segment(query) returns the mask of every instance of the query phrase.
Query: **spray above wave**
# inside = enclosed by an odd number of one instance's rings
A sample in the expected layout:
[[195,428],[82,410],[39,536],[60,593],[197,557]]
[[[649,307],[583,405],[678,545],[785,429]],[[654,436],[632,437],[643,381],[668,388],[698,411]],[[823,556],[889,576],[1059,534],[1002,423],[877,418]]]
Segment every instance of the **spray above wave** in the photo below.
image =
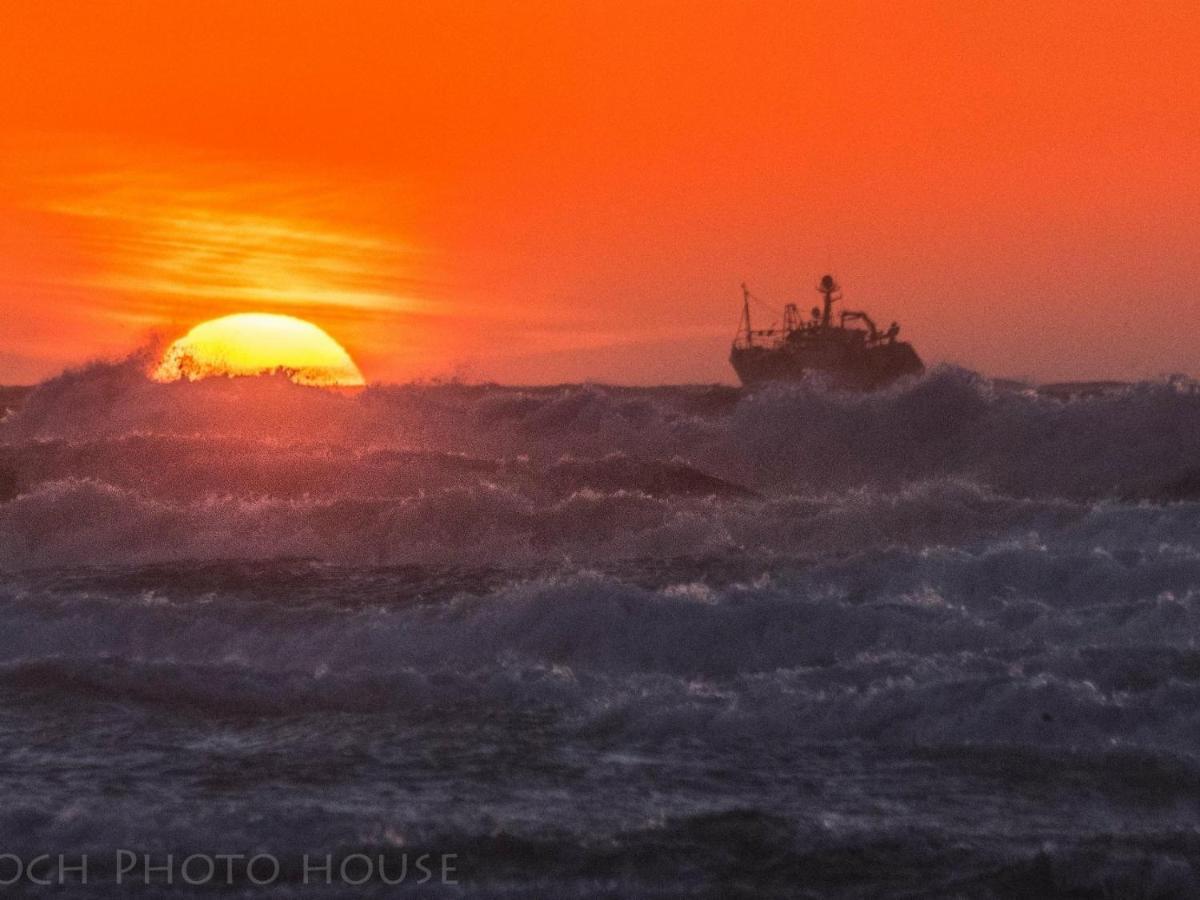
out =
[[346,562],[413,562],[700,554],[730,550],[767,553],[850,552],[869,546],[953,543],[1105,521],[1154,530],[1156,521],[1189,519],[1193,508],[1140,510],[1126,502],[1191,500],[1200,481],[1200,396],[1176,382],[1148,382],[1089,396],[1059,397],[998,387],[966,371],[942,368],[914,382],[869,395],[833,391],[814,383],[774,385],[747,394],[719,387],[619,388],[588,385],[546,388],[446,385],[376,386],[352,396],[294,385],[282,376],[159,384],[146,379],[144,358],[72,371],[39,386],[0,425],[0,462],[7,500],[0,508],[0,565],[13,566],[247,556],[301,555]]
[[944,475],[977,475],[996,486],[1059,494],[1090,489],[1101,494],[1135,485],[1139,477],[1186,475],[1200,460],[1200,394],[1184,381],[1145,382],[1090,395],[1065,397],[1001,387],[965,370],[942,367],[922,379],[870,395],[830,390],[815,382],[776,384],[749,393],[713,386],[638,389],[585,385],[538,388],[449,385],[376,386],[352,396],[296,386],[281,376],[163,384],[145,378],[146,358],[138,356],[117,364],[94,364],[40,384],[0,426],[3,445],[58,439],[93,442],[135,435],[224,437],[278,443],[339,443],[350,450],[377,446],[495,456],[527,454],[545,459],[569,454],[590,457],[619,453],[660,459],[678,455],[723,476],[738,468],[765,483],[859,485]]

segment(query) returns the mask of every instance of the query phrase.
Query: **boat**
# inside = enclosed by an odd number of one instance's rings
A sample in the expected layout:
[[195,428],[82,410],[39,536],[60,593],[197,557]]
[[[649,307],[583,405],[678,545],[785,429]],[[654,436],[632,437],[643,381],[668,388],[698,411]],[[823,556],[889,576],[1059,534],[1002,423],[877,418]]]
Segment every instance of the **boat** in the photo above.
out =
[[887,385],[904,376],[917,375],[925,370],[921,359],[909,343],[898,340],[899,326],[895,321],[885,330],[880,330],[866,312],[841,308],[835,319],[833,305],[842,300],[840,287],[831,275],[824,275],[816,288],[823,298],[823,304],[812,309],[810,318],[802,318],[796,303],[789,303],[784,308],[782,327],[757,330],[751,324],[751,299],[757,300],[743,283],[743,315],[730,352],[730,361],[742,383],[747,387],[773,381],[796,381],[815,374],[840,387],[859,390],[873,390]]

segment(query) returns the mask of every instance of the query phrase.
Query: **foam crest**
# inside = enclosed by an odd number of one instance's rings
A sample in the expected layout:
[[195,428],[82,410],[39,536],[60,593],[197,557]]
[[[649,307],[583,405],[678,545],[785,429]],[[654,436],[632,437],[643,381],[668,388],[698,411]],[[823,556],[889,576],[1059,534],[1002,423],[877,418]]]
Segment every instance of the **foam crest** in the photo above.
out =
[[[303,472],[302,454],[335,459],[353,471],[367,453],[389,450],[458,454],[496,464],[520,458],[546,464],[564,457],[593,462],[586,473],[564,465],[549,474],[561,481],[579,475],[579,486],[606,487],[605,482],[637,480],[636,466],[681,463],[708,478],[757,491],[903,487],[908,482],[947,478],[966,479],[1018,496],[1180,500],[1200,494],[1200,393],[1180,381],[1147,382],[1077,396],[1000,386],[967,371],[945,367],[880,393],[860,395],[830,390],[816,383],[777,385],[746,393],[718,387],[632,388],[580,385],[539,388],[450,385],[375,386],[351,395],[297,386],[282,376],[160,384],[146,380],[144,357],[115,364],[96,364],[42,383],[0,426],[5,466],[26,483],[35,478],[38,447],[48,441],[85,444],[101,459],[109,442],[114,455],[133,436],[143,437],[144,465],[174,467],[171,439],[218,439],[239,443],[230,456],[251,460],[293,447],[289,464]],[[691,490],[707,488],[696,475]]]
[[[166,708],[284,715],[293,710],[422,716],[478,715],[480,706],[510,712],[549,710],[568,733],[655,742],[702,734],[706,741],[736,744],[750,734],[770,740],[869,740],[927,745],[979,743],[1107,748],[1115,744],[1190,754],[1200,731],[1200,666],[1189,638],[1200,626],[1200,603],[1186,588],[1200,573],[1147,558],[1141,588],[1126,586],[1121,598],[1059,599],[1050,588],[995,595],[961,590],[989,572],[986,554],[943,561],[890,586],[881,581],[886,559],[851,583],[821,571],[801,571],[784,579],[714,584],[642,583],[598,572],[570,572],[461,591],[435,603],[404,596],[405,578],[380,572],[367,605],[297,604],[287,596],[251,598],[187,589],[186,570],[160,570],[141,591],[81,590],[47,573],[11,583],[0,607],[0,685],[16,703],[77,695]],[[310,595],[327,598],[346,577],[341,570],[307,567]],[[1180,592],[1151,593],[1165,582]]]

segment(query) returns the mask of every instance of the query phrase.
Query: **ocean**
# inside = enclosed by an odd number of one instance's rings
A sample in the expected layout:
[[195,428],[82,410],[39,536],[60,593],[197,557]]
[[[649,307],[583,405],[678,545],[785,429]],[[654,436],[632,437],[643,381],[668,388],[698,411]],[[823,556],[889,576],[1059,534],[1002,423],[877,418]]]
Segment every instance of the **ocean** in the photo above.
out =
[[295,386],[282,376],[157,385],[137,359],[74,370],[35,387],[0,423],[0,876],[5,896],[112,897],[1190,897],[1200,890],[1200,391],[1182,378],[1046,393],[948,367],[874,395],[843,394],[819,384],[778,385],[748,393],[722,386],[667,387],[407,385],[344,393]]

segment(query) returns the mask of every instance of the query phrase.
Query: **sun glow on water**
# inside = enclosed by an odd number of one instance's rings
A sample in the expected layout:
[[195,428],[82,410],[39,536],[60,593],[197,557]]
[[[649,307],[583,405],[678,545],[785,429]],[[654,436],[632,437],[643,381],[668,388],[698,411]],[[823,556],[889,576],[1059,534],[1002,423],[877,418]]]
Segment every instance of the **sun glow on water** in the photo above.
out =
[[286,370],[293,381],[305,385],[351,387],[365,384],[362,373],[344,348],[321,328],[302,319],[286,315],[262,313],[241,313],[210,320],[196,326],[168,347],[151,376],[157,381],[193,380],[214,376],[253,376],[279,370]]

